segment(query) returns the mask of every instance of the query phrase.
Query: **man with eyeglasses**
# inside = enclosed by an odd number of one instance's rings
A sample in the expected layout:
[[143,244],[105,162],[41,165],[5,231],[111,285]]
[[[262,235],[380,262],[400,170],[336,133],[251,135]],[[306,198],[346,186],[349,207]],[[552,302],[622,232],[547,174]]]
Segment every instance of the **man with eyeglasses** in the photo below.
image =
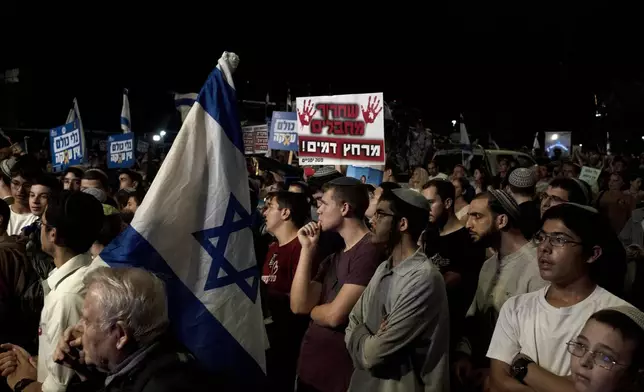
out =
[[409,189],[395,189],[383,192],[374,214],[372,243],[387,247],[388,259],[379,266],[364,292],[351,312],[345,338],[347,348],[355,365],[349,391],[449,391],[449,315],[445,284],[439,269],[430,262],[417,243],[421,233],[425,230],[429,217],[429,203],[418,193]]
[[267,365],[267,374],[271,390],[287,392],[293,391],[298,355],[302,337],[308,325],[309,317],[294,315],[290,308],[290,292],[293,279],[295,275],[302,247],[298,239],[298,231],[311,219],[309,206],[305,194],[282,191],[267,194],[263,214],[266,224],[266,231],[276,239],[270,245],[266,254],[262,268],[262,288],[267,292],[262,294],[262,301],[265,311],[264,318],[270,346],[266,353]]
[[545,192],[540,195],[541,199],[540,209],[542,218],[548,209],[557,205],[568,202],[583,205],[589,205],[591,201],[590,193],[591,194],[589,186],[585,183],[578,179],[572,178],[554,178],[549,184]]
[[518,391],[556,392],[576,391],[570,379],[571,363],[566,344],[579,334],[588,318],[595,312],[608,307],[630,305],[609,291],[623,286],[623,274],[614,273],[621,270],[624,254],[612,244],[621,245],[596,211],[590,207],[565,203],[547,210],[543,218],[543,225],[533,239],[538,248],[538,264],[541,277],[550,284],[542,289],[510,298],[502,307],[487,355],[491,360],[490,381],[491,391]]
[[12,195],[15,201],[10,207],[11,211],[10,219],[7,231],[8,235],[17,235],[21,234],[22,229],[30,225],[39,218],[31,212],[29,204],[29,195],[31,186],[34,180],[41,172],[38,167],[36,162],[31,159],[27,156],[23,156],[17,160],[16,164],[11,169],[11,181],[10,186]]

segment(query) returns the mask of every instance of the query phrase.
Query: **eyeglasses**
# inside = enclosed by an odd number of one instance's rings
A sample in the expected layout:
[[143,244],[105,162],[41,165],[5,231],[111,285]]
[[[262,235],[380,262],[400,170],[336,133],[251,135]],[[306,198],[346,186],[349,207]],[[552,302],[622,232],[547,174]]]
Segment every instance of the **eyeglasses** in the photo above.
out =
[[377,221],[384,217],[394,217],[397,215],[393,214],[387,213],[383,211],[379,210],[378,210],[374,213],[373,218],[374,219],[372,220]]
[[27,189],[27,190],[31,188],[32,184],[27,182],[23,182],[17,181],[13,180],[15,181],[11,181],[11,185],[14,189],[18,190]]
[[541,193],[540,197],[541,201],[549,200],[550,202],[559,203],[565,203],[568,201],[554,195],[550,195],[545,192],[543,193]]
[[581,245],[582,242],[571,240],[567,238],[561,234],[548,234],[541,230],[535,234],[533,238],[533,243],[538,246],[545,242],[547,240],[551,246],[561,248],[565,246],[566,244]]
[[588,349],[588,347],[581,343],[573,341],[569,341],[571,342],[566,343],[567,347],[567,351],[574,356],[579,358],[584,357],[586,353],[590,353],[593,359],[594,364],[610,371],[615,365],[624,366],[629,366],[624,364],[618,363],[614,358],[609,355],[602,352],[594,351]]

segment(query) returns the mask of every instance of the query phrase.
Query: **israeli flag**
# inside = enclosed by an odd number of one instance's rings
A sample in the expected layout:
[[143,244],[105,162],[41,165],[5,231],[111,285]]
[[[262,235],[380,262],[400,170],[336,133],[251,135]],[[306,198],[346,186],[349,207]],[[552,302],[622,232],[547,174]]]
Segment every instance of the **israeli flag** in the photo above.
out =
[[235,54],[225,52],[208,78],[130,226],[101,253],[100,257],[112,267],[126,265],[146,268],[165,279],[171,323],[177,335],[199,360],[211,370],[234,376],[239,391],[253,390],[264,377],[266,339],[259,293],[259,275],[253,247],[249,190],[242,132],[236,108],[236,93],[231,75],[239,61]]
[[470,162],[473,157],[472,148],[471,144],[462,113],[460,116],[460,141],[462,152],[462,163],[468,170],[470,166]]
[[540,145],[538,139],[538,137],[539,133],[537,132],[536,131],[533,143],[533,151],[536,151],[540,149]]
[[73,122],[78,121],[81,138],[81,144],[83,152],[83,163],[87,163],[87,155],[85,138],[83,124],[80,116],[80,112],[78,106],[77,100],[78,99],[74,98],[72,107],[69,112],[66,120],[65,125]]
[[131,132],[131,125],[130,108],[128,94],[128,90],[124,88],[123,97],[123,104],[121,114],[120,122],[123,133],[127,133]]
[[182,121],[184,123],[188,113],[194,104],[198,96],[196,93],[192,93],[182,94],[175,93],[174,96],[175,105],[176,109],[180,112]]

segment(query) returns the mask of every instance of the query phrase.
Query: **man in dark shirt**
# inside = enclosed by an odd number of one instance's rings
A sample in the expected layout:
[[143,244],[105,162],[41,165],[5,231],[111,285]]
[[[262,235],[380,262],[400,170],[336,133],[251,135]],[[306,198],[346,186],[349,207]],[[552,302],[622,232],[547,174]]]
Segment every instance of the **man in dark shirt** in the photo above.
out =
[[[356,179],[341,177],[326,184],[318,209],[319,221],[309,223],[297,233],[302,247],[300,258],[291,289],[291,310],[297,314],[310,314],[312,321],[303,339],[298,366],[298,392],[314,391],[319,392],[344,392],[348,388],[353,370],[353,364],[344,342],[345,330],[350,312],[369,282],[381,260],[378,249],[371,241],[371,235],[364,222],[364,215],[369,203],[367,188]],[[335,231],[342,237],[346,245],[344,250],[333,254],[324,260],[315,275],[313,269],[313,263],[322,231]]]
[[289,297],[292,283],[300,256],[301,248],[297,233],[300,228],[311,219],[309,205],[304,194],[281,191],[267,194],[263,215],[266,221],[266,231],[274,236],[276,241],[269,246],[262,269],[262,285],[266,287],[266,295],[261,296],[268,310],[264,316],[270,347],[267,351],[267,374],[271,390],[287,392],[293,391],[298,355],[302,337],[308,325],[308,317],[293,314],[290,309]]
[[[0,326],[0,338],[3,342],[13,342],[30,347],[35,340],[38,325],[34,315],[36,311],[29,306],[29,298],[25,298],[26,289],[32,283],[37,281],[37,277],[30,266],[23,243],[17,241],[17,237],[7,235],[7,228],[10,217],[10,209],[4,200],[0,200],[0,319],[5,320]],[[5,390],[1,386],[0,390]]]
[[508,190],[519,206],[520,218],[520,228],[522,233],[526,239],[531,240],[534,235],[541,227],[540,208],[540,203],[536,201],[535,197],[536,187],[536,174],[532,169],[524,168],[518,168],[509,173],[508,184]]
[[461,328],[467,312],[476,291],[480,269],[485,259],[485,249],[474,244],[468,231],[455,215],[454,206],[455,188],[451,182],[439,179],[435,179],[426,184],[422,193],[429,202],[430,206],[430,229],[437,229],[441,235],[435,243],[424,243],[425,252],[433,263],[437,266],[444,277],[448,296],[450,315],[450,325],[453,349],[460,336]]

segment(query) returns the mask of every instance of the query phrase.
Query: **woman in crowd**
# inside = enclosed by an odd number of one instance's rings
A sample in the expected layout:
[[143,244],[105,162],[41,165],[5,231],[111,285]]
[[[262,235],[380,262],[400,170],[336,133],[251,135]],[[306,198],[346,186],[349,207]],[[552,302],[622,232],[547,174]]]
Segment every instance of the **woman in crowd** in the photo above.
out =
[[492,184],[492,179],[485,169],[481,167],[476,169],[474,173],[474,177],[475,193],[477,195],[486,191]]

